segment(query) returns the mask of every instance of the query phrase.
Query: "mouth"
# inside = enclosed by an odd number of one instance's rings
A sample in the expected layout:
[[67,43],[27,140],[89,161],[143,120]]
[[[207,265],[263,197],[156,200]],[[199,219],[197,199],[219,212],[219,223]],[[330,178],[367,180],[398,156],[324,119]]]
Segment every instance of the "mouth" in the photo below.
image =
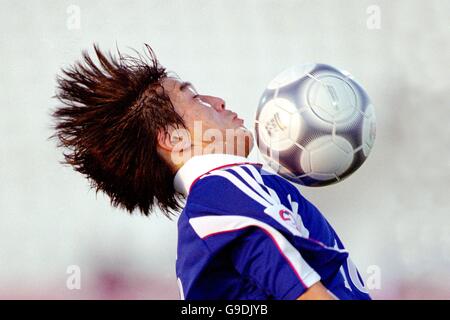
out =
[[234,111],[232,114],[232,121],[237,121],[241,123],[242,125],[244,122],[244,120],[238,117],[238,116]]

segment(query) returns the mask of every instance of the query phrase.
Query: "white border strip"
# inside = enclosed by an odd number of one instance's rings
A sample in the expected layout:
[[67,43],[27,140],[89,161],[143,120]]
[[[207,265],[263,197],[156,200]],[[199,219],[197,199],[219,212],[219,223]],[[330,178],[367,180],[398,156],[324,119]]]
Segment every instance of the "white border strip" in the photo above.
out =
[[274,242],[281,254],[287,261],[298,278],[306,288],[308,288],[320,280],[320,276],[314,271],[302,257],[298,251],[279,231],[267,224],[249,217],[232,215],[230,216],[207,216],[192,218],[189,221],[192,227],[199,237],[203,239],[214,234],[229,232],[253,226],[260,228],[268,234]]

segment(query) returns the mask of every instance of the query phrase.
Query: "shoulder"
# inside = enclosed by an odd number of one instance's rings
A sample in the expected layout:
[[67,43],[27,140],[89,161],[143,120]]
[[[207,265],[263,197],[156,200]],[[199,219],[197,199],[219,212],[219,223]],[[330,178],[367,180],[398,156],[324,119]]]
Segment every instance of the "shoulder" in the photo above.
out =
[[287,229],[296,235],[301,228],[296,225],[299,209],[303,209],[303,204],[299,193],[294,186],[279,176],[264,171],[260,166],[248,165],[238,165],[214,171],[198,180],[193,186],[185,208],[188,213],[188,219],[197,218],[204,218],[200,220],[229,225],[246,225],[264,223]]
[[236,210],[245,209],[261,210],[261,207],[269,207],[274,200],[272,199],[280,190],[273,190],[273,186],[267,183],[267,177],[264,177],[265,173],[259,165],[245,164],[226,167],[212,171],[201,177],[193,184],[189,195],[187,199],[187,204],[191,206],[200,206],[218,209],[223,212],[236,212]]

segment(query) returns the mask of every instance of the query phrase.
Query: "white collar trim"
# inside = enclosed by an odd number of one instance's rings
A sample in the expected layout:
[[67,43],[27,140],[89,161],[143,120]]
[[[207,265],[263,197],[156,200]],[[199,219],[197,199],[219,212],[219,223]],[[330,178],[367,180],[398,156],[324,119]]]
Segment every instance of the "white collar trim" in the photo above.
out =
[[225,154],[207,154],[203,155],[195,156],[188,160],[177,172],[174,179],[174,186],[176,191],[186,196],[187,196],[193,183],[201,176],[213,170],[224,166],[237,164],[250,163],[250,162],[247,158],[240,156]]

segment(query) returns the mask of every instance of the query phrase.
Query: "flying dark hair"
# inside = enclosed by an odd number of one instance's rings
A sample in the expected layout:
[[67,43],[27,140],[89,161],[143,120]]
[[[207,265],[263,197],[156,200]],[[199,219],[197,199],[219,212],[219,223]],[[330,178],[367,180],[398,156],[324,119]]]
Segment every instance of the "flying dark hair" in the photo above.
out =
[[56,132],[52,137],[58,138],[58,147],[64,148],[64,164],[68,164],[87,178],[96,192],[101,191],[110,196],[112,206],[123,208],[130,212],[138,209],[145,215],[149,215],[156,204],[168,218],[180,207],[181,196],[175,192],[173,184],[174,174],[167,163],[157,153],[157,136],[159,131],[167,132],[167,127],[174,124],[184,126],[183,120],[176,112],[161,83],[167,75],[165,68],[160,65],[151,47],[145,44],[146,50],[144,57],[138,53],[136,57],[121,54],[117,49],[117,57],[109,53],[102,53],[98,46],[94,45],[95,56],[99,62],[94,62],[87,52],[83,52],[82,60],[67,68],[62,70],[62,75],[57,77],[57,91],[55,97],[62,103],[52,114],[55,124],[54,128]]

